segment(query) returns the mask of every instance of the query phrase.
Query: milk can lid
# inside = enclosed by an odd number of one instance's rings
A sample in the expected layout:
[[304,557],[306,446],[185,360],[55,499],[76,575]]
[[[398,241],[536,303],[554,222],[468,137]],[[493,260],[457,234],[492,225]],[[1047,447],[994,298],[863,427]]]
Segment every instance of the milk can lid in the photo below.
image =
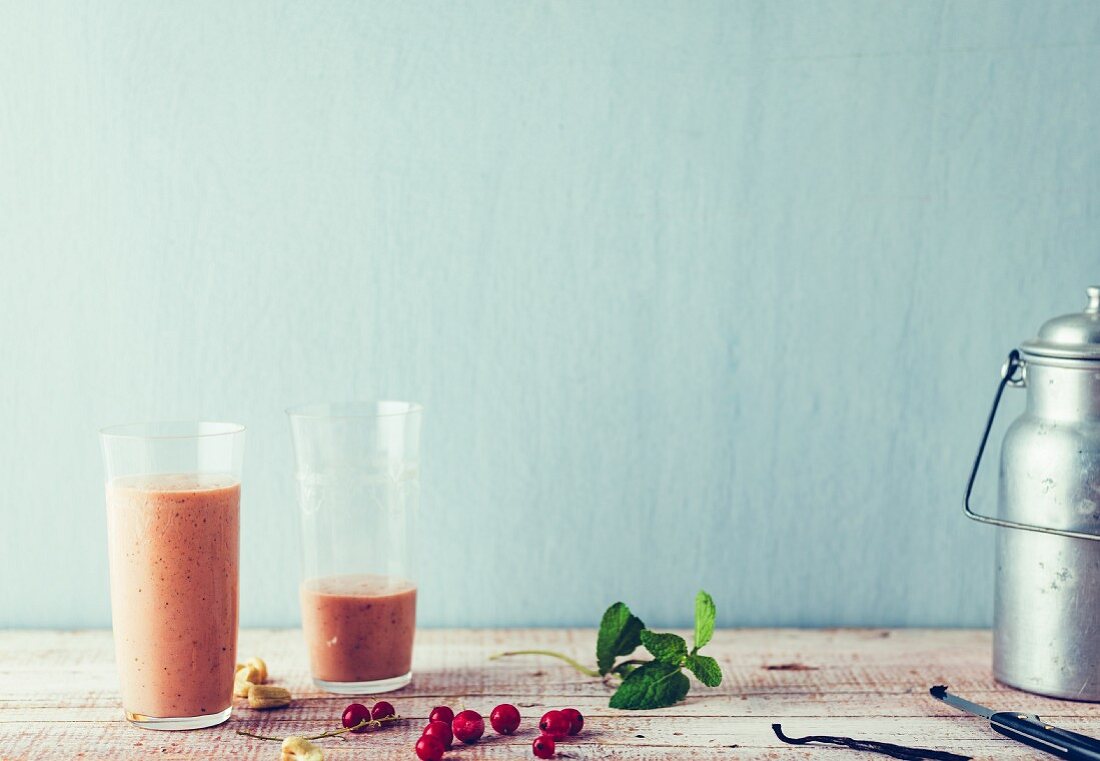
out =
[[1100,360],[1100,286],[1089,286],[1087,290],[1089,302],[1084,311],[1065,315],[1047,321],[1040,329],[1037,337],[1022,344],[1021,348],[1024,353],[1032,355],[1058,358]]

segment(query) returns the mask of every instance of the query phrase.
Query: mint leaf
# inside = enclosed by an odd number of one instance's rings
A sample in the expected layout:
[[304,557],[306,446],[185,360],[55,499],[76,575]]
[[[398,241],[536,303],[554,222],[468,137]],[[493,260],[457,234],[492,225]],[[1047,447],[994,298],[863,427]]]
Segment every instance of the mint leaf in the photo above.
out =
[[677,666],[658,661],[652,661],[641,666],[630,673],[611,698],[609,707],[627,710],[643,710],[671,706],[683,699],[689,690],[690,682]]
[[707,656],[693,654],[688,655],[684,664],[702,683],[709,687],[715,687],[721,684],[722,678],[722,672],[718,663],[714,658]]
[[629,608],[622,602],[616,602],[606,610],[601,621],[597,642],[597,664],[600,675],[606,675],[612,668],[615,658],[632,653],[641,643],[640,635],[644,627],[644,623],[630,612]]
[[685,640],[676,634],[668,633],[657,633],[644,629],[640,634],[642,645],[658,660],[676,666],[680,666],[688,654]]
[[710,641],[714,633],[716,614],[716,607],[712,597],[706,592],[701,590],[696,594],[695,606],[694,653],[700,649]]

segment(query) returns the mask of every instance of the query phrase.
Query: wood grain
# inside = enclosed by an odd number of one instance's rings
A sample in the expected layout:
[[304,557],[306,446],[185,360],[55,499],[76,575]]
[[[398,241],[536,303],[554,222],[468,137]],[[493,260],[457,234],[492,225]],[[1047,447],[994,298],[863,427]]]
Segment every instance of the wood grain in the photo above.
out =
[[[430,709],[441,703],[487,711],[505,700],[519,705],[525,721],[516,737],[491,737],[475,746],[457,748],[448,759],[529,759],[534,719],[550,707],[576,706],[587,716],[583,735],[561,749],[576,758],[611,759],[672,758],[726,759],[875,758],[841,749],[784,746],[775,739],[769,725],[778,720],[790,735],[838,734],[953,751],[981,758],[1034,759],[1034,751],[994,735],[983,721],[964,717],[927,697],[931,684],[950,683],[959,693],[996,707],[1027,709],[1076,730],[1100,735],[1100,712],[1090,704],[1053,700],[1016,692],[995,683],[990,675],[989,632],[961,630],[719,630],[709,648],[726,674],[722,686],[711,691],[696,683],[686,702],[671,708],[646,712],[619,712],[606,707],[611,688],[552,660],[522,657],[490,662],[490,653],[521,646],[556,649],[592,661],[593,630],[429,630],[418,632],[414,684],[390,698],[409,722],[371,735],[322,741],[327,759],[414,758],[411,749]],[[289,709],[263,713],[240,707],[223,727],[183,733],[146,732],[121,720],[110,632],[0,631],[0,756],[3,760],[95,758],[278,759],[278,744],[237,736],[239,727],[274,735],[315,733],[332,726],[348,699],[321,694],[310,686],[301,634],[295,630],[245,630],[240,634],[240,654],[267,658],[274,682],[287,686],[297,698]]]

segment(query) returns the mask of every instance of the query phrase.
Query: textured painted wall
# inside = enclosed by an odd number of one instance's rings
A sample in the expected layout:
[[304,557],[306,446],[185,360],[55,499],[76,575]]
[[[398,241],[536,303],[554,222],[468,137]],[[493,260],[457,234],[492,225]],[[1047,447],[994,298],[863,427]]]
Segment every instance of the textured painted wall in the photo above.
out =
[[240,421],[249,426],[243,522],[243,623],[295,623],[298,556],[286,405],[316,399],[386,396],[425,402],[425,544],[435,555],[422,574],[422,620],[431,625],[593,624],[606,602],[622,597],[653,623],[686,622],[699,585],[715,593],[722,624],[985,624],[990,620],[993,534],[959,515],[959,497],[1004,353],[1048,316],[1084,306],[1084,286],[1100,277],[1100,3],[996,2],[50,3],[27,0],[0,5],[0,462],[4,463],[0,626],[83,626],[109,623],[104,506],[96,429],[112,422],[183,417]]

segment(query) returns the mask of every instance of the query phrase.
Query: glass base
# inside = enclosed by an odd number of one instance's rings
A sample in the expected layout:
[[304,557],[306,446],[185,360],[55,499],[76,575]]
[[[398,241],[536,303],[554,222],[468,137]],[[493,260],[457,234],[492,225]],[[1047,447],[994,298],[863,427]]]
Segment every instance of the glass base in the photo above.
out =
[[314,678],[313,683],[319,688],[328,692],[345,695],[367,695],[388,692],[403,688],[411,682],[412,674],[411,671],[403,675],[387,679],[357,682],[341,682],[327,681]]
[[221,724],[230,718],[232,711],[232,705],[219,713],[190,717],[154,717],[127,711],[125,713],[126,719],[134,725],[144,729],[157,730],[188,730],[205,728]]

